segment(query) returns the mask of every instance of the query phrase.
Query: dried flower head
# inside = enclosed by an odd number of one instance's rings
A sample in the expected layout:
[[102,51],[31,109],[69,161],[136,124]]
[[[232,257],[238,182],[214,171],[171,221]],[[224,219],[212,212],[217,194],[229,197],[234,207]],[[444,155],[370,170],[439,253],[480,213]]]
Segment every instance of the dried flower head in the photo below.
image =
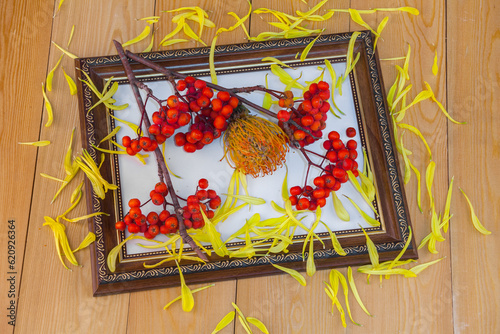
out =
[[225,155],[226,159],[230,165],[244,173],[252,175],[253,177],[264,176],[272,173],[284,164],[286,155],[288,151],[287,136],[279,126],[272,122],[258,116],[250,115],[246,112],[242,112],[231,121],[224,135]]

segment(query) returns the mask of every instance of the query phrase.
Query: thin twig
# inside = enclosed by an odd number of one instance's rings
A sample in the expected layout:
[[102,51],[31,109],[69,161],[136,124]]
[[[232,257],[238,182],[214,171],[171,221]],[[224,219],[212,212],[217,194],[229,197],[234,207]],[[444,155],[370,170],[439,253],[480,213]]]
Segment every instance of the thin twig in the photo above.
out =
[[[180,205],[178,200],[167,168],[161,151],[159,147],[157,147],[154,152],[159,167],[162,173],[175,209],[174,209],[179,225],[179,234],[185,243],[190,245],[199,257],[204,261],[208,261],[206,256],[195,243],[191,236],[187,233],[183,216],[183,210]],[[144,88],[145,84],[139,85],[132,70],[122,45],[118,41],[113,41],[118,52],[126,74],[129,81],[137,103],[142,114],[146,115],[145,106],[140,95],[138,87],[139,86],[147,91],[149,88]],[[144,121],[146,128],[146,132],[152,140],[153,136],[149,133],[149,128],[151,124],[148,117],[144,117]]]

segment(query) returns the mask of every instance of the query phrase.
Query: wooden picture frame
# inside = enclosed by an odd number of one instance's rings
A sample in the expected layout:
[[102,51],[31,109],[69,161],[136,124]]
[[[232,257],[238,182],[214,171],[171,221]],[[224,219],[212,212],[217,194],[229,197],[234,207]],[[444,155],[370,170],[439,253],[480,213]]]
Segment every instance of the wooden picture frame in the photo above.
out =
[[[373,40],[369,31],[363,31],[357,38],[353,53],[360,53],[360,58],[350,76],[352,86],[356,88],[355,101],[359,126],[363,134],[362,145],[369,148],[369,161],[375,176],[375,182],[378,199],[377,204],[380,215],[384,217],[384,227],[366,229],[377,247],[381,261],[392,260],[402,249],[409,236],[410,219],[393,138],[392,123],[387,111],[385,94],[377,55],[373,48]],[[115,273],[110,272],[106,262],[108,252],[120,242],[114,224],[119,218],[116,209],[119,196],[107,196],[103,201],[90,191],[87,194],[87,206],[91,212],[106,211],[110,216],[97,216],[89,222],[89,229],[96,234],[96,242],[91,245],[92,271],[94,296],[171,286],[180,284],[177,266],[171,262],[154,269],[144,269],[142,262],[121,262],[117,264]],[[282,273],[269,263],[275,263],[299,270],[305,270],[306,264],[301,252],[302,244],[292,244],[287,254],[278,254],[248,259],[223,259],[213,255],[207,264],[183,263],[181,268],[188,284]],[[272,56],[282,61],[296,60],[296,54],[304,49],[315,37],[220,46],[215,48],[215,67],[221,69],[259,63],[262,58]],[[78,80],[80,117],[83,144],[98,164],[101,156],[92,146],[109,133],[105,106],[101,104],[89,111],[92,106],[99,100],[87,85]],[[339,240],[348,255],[340,257],[333,249],[329,239],[325,239],[325,249],[317,242],[314,255],[317,268],[328,268],[344,266],[355,266],[369,263],[365,237],[359,231]],[[158,64],[179,72],[198,69],[206,75],[210,48],[190,49],[146,53],[141,56]],[[112,77],[121,82],[126,82],[126,77],[118,55],[75,59],[78,79],[85,79],[84,72],[89,76],[98,89],[102,90],[107,80]],[[319,59],[335,57],[344,60],[352,33],[319,36],[308,55],[308,59]],[[133,72],[141,80],[148,81],[162,76],[140,64],[131,61]],[[114,180],[116,171],[112,159],[107,159],[100,170],[106,180]],[[416,241],[412,240],[402,259],[417,258]],[[86,189],[92,189],[88,179]]]

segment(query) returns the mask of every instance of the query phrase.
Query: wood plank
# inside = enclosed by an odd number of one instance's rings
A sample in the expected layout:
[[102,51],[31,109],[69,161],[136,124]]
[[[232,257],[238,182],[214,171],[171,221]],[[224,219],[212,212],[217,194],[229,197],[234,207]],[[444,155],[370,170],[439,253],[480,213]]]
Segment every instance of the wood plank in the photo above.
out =
[[[354,316],[364,327],[351,326],[350,332],[356,333],[423,332],[449,333],[453,331],[451,282],[449,255],[449,241],[437,244],[438,255],[431,255],[426,248],[419,251],[419,264],[446,256],[439,264],[429,268],[416,278],[407,279],[400,277],[392,277],[379,285],[377,277],[373,277],[370,285],[366,284],[364,275],[355,275],[358,290],[367,307],[376,317],[367,317],[359,307],[354,308]],[[357,9],[409,6],[417,8],[420,12],[420,16],[413,16],[406,13],[379,13],[361,16],[375,31],[385,15],[390,17],[377,47],[381,59],[406,55],[408,42],[411,46],[410,77],[413,88],[409,94],[408,103],[424,88],[424,81],[429,82],[440,101],[446,103],[445,22],[445,1],[436,1],[423,4],[416,1],[375,1],[353,0],[350,7]],[[433,159],[437,165],[433,189],[438,213],[443,211],[448,183],[447,156],[447,121],[439,112],[436,105],[426,100],[408,111],[403,122],[413,125],[420,129],[432,149]],[[425,189],[425,170],[429,161],[425,148],[417,137],[407,132],[404,136],[405,147],[414,152],[409,159],[420,170],[422,177],[422,194],[423,214],[420,213],[416,204],[416,179],[415,174],[405,187],[417,244],[430,232],[429,200]],[[381,61],[386,91],[394,82],[396,76],[395,65],[403,66],[403,61]],[[440,71],[437,77],[433,76],[431,70],[435,50],[438,51]],[[350,30],[365,29],[353,22]]]
[[[500,264],[495,255],[500,253],[500,245],[496,239],[500,231],[500,180],[498,170],[500,162],[500,116],[498,111],[500,87],[498,58],[500,35],[498,1],[472,1],[447,2],[448,14],[448,58],[449,112],[454,118],[469,122],[465,125],[449,124],[450,159],[450,175],[455,177],[456,190],[453,195],[451,211],[454,215],[451,225],[452,245],[453,309],[455,333],[500,333],[500,287],[497,280],[500,275]],[[463,189],[473,204],[476,214],[487,229],[493,233],[489,236],[484,236],[473,228],[467,203],[457,187]],[[471,156],[474,166],[481,166],[471,172]]]
[[[18,145],[18,142],[38,141],[40,134],[40,123],[43,101],[40,83],[45,80],[50,39],[53,1],[34,1],[2,2],[0,6],[0,14],[2,18],[0,25],[0,78],[0,102],[2,106],[0,118],[3,125],[0,130],[0,153],[2,157],[0,167],[3,177],[0,186],[0,247],[0,275],[1,279],[0,284],[0,308],[5,311],[1,326],[3,333],[13,332],[14,327],[8,324],[14,318],[8,318],[11,314],[8,308],[14,303],[13,307],[18,309],[18,302],[28,224],[31,194],[33,185],[36,159],[38,151],[43,152],[44,147],[39,149],[31,146]],[[13,221],[14,230],[9,229],[8,220]],[[8,245],[16,247],[9,249]]]
[[[314,277],[308,279],[307,287],[303,287],[287,274],[250,279],[238,280],[237,303],[246,316],[256,317],[264,323],[271,333],[311,333],[346,332],[341,323],[337,310],[331,315],[331,303],[324,291],[323,281],[328,281],[328,270],[318,270]],[[269,1],[252,1],[254,10],[263,7],[295,15],[296,10],[306,11],[310,8],[300,1],[296,1],[292,3],[280,1]],[[347,17],[340,17],[336,15],[326,23],[316,22],[307,26],[311,29],[326,28],[324,34],[341,32],[349,30],[349,21]],[[250,36],[256,36],[263,31],[279,31],[270,25],[266,21],[278,21],[270,14],[252,14]],[[336,1],[334,5],[347,8],[350,1]],[[319,14],[324,14],[326,9],[333,8],[333,2],[325,5]],[[243,327],[237,322],[236,327],[236,333],[245,333]],[[311,8],[321,1],[308,1]]]
[[[180,302],[173,305],[166,311],[162,310],[163,306],[181,293],[179,287],[136,293],[131,294],[128,323],[127,328],[132,332],[157,332],[166,328],[172,333],[199,333],[212,331],[220,320],[232,309],[231,302],[235,301],[236,287],[236,280],[217,282],[215,286],[195,294],[195,308],[188,313],[182,311]],[[225,0],[211,1],[157,1],[155,13],[161,17],[158,25],[156,43],[162,40],[164,36],[171,32],[176,25],[171,22],[171,18],[177,13],[161,13],[161,11],[174,9],[182,7],[197,6],[207,11],[209,15],[209,19],[213,21],[216,27],[211,29],[205,28],[201,39],[209,45],[219,27],[228,27],[237,22],[226,13],[235,12],[240,18],[248,13],[248,4],[243,1],[238,2]],[[242,28],[230,32],[222,33],[218,39],[217,45],[246,42]],[[187,42],[160,48],[162,50],[201,47],[201,43]],[[233,325],[230,325],[220,333],[233,333]],[[144,309],[149,309],[152,317],[142,315]],[[189,23],[193,30],[197,33],[198,24]],[[185,38],[184,32],[180,32],[175,38]],[[191,286],[192,289],[203,286],[202,283]]]
[[[76,96],[70,96],[68,88],[60,68],[55,74],[53,91],[48,94],[54,109],[54,124],[49,128],[43,128],[41,137],[53,141],[38,157],[30,221],[30,232],[28,237],[24,270],[25,275],[22,281],[20,303],[16,332],[24,333],[35,332],[57,333],[100,332],[125,332],[129,298],[128,294],[98,298],[92,296],[90,261],[88,248],[76,254],[77,259],[84,266],[70,271],[63,268],[56,254],[53,235],[50,229],[42,226],[44,215],[55,217],[65,211],[69,204],[70,196],[82,177],[72,182],[53,204],[49,206],[52,196],[59,186],[56,182],[39,177],[40,172],[63,178],[64,174],[62,163],[73,127],[78,127],[78,109]],[[52,40],[65,48],[73,23],[76,27],[74,38],[68,50],[79,56],[90,56],[116,53],[112,44],[112,38],[129,39],[142,30],[141,23],[136,23],[134,15],[146,15],[154,11],[154,1],[137,3],[131,1],[109,2],[85,2],[70,1],[64,3],[61,10],[53,20]],[[88,232],[86,221],[67,225],[66,229],[71,246],[75,248]],[[65,57],[61,63],[68,74],[74,77],[74,69],[73,60]],[[48,66],[52,68],[62,53],[52,46]],[[88,213],[83,200],[70,216],[76,217]],[[81,153],[81,144],[79,130],[75,134],[74,155]],[[53,13],[46,13],[51,18]]]

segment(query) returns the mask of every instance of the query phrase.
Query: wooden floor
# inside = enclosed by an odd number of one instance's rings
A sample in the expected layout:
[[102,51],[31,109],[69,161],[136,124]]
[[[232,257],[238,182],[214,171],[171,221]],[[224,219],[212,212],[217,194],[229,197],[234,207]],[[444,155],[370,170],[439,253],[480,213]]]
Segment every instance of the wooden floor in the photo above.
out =
[[[51,128],[44,127],[47,117],[43,104],[41,84],[61,54],[50,41],[66,46],[72,25],[76,27],[70,51],[81,57],[115,54],[112,39],[125,41],[139,34],[145,25],[135,19],[160,13],[164,10],[197,5],[207,10],[217,26],[229,27],[235,20],[226,14],[232,10],[241,17],[248,12],[248,2],[241,0],[164,0],[66,1],[53,19],[58,0],[0,1],[0,77],[1,127],[0,240],[0,333],[210,333],[222,317],[231,310],[231,302],[236,302],[245,314],[262,320],[273,333],[500,333],[500,242],[500,158],[499,65],[500,37],[498,0],[431,1],[331,0],[323,8],[356,8],[413,6],[420,10],[419,17],[403,13],[380,13],[362,16],[373,28],[387,15],[390,19],[378,45],[380,58],[405,56],[409,42],[412,51],[410,74],[415,93],[423,88],[426,80],[454,118],[467,121],[467,125],[456,125],[447,121],[435,105],[426,100],[408,113],[408,123],[418,126],[430,144],[437,167],[434,189],[438,207],[443,208],[449,182],[454,175],[456,191],[460,187],[468,194],[482,223],[493,233],[489,236],[482,235],[473,228],[465,199],[458,191],[454,192],[452,203],[453,218],[445,241],[437,245],[439,255],[432,255],[424,248],[420,253],[420,262],[446,257],[442,261],[411,280],[394,276],[380,284],[374,279],[369,286],[362,275],[355,275],[360,295],[374,316],[370,318],[356,305],[352,304],[353,317],[362,327],[349,323],[344,330],[337,312],[333,315],[321,281],[327,280],[328,270],[318,271],[305,288],[286,275],[221,282],[195,296],[195,309],[185,314],[178,303],[165,312],[162,307],[179,294],[179,288],[174,288],[94,298],[91,291],[90,258],[88,248],[76,255],[83,267],[68,271],[62,267],[55,252],[52,231],[42,227],[43,216],[55,216],[66,208],[71,190],[63,192],[61,198],[50,206],[50,200],[58,186],[56,182],[40,177],[41,172],[61,177],[61,162],[73,127],[78,127],[77,97],[70,96],[61,70],[56,72],[53,91],[48,93],[56,115]],[[414,176],[406,188],[417,242],[431,231],[427,197],[424,201],[424,215],[419,212],[416,203],[416,184]],[[253,8],[266,7],[294,14],[296,9],[307,10],[307,5],[298,0],[252,0]],[[313,24],[331,33],[363,29],[351,21],[348,14],[338,13],[326,24]],[[417,138],[407,135],[405,143],[414,153],[416,166],[423,172],[427,163],[425,150]],[[9,219],[15,221],[15,266],[9,269],[7,243]],[[253,14],[247,26],[252,36],[269,29],[264,16]],[[395,80],[397,61],[381,61],[386,88]],[[75,243],[88,233],[86,224],[68,225],[68,238]],[[243,30],[221,34],[220,44],[246,42]],[[172,30],[171,14],[163,14],[156,34],[161,37]],[[40,148],[17,145],[18,141],[51,140],[50,146]],[[17,316],[15,328],[8,324],[9,302],[15,302]],[[61,64],[70,75],[75,75],[71,59],[65,57]],[[245,333],[238,322],[221,333]],[[435,77],[431,72],[435,51],[438,58],[439,74]],[[131,51],[142,51],[149,42],[145,40],[131,47]],[[209,44],[215,32],[214,28],[203,35]],[[85,206],[80,204],[76,214],[85,214]],[[12,276],[15,289],[7,281]],[[319,1],[309,0],[310,7]],[[11,288],[16,297],[8,296]]]

